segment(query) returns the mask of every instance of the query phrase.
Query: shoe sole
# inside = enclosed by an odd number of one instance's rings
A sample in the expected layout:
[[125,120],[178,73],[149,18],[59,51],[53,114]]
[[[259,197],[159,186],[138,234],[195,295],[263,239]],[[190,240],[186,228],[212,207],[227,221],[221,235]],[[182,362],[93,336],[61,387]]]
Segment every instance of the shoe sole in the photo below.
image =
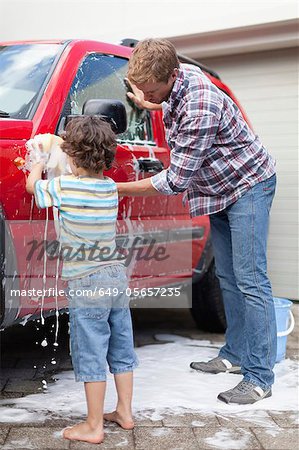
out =
[[243,403],[234,402],[229,400],[224,397],[223,398],[220,393],[217,397],[217,399],[227,404],[237,404],[241,405],[252,404],[256,403],[256,402],[266,398],[268,398],[272,396],[272,391],[269,391],[266,395],[257,400],[251,399],[254,401]]

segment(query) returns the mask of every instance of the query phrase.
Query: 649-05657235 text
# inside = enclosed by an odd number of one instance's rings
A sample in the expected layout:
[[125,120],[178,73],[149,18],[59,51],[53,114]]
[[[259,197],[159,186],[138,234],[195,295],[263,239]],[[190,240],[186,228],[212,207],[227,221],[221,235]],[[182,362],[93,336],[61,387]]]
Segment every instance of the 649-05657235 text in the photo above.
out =
[[[110,296],[115,297],[122,294],[125,294],[130,297],[157,297],[161,296],[178,297],[181,293],[181,287],[164,287],[132,288],[128,287],[122,291],[117,288],[103,287],[97,287],[97,286],[92,289],[72,289],[68,291],[71,296],[84,297],[105,297]],[[65,296],[65,291],[61,289],[50,288],[46,289],[37,289],[33,288],[28,290],[22,289],[11,289],[11,297],[46,297]]]

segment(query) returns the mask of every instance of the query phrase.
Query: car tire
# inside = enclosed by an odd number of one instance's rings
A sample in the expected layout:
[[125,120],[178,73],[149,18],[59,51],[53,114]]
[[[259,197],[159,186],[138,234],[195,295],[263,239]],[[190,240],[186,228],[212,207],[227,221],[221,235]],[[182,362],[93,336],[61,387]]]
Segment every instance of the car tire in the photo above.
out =
[[19,290],[19,276],[10,276],[13,274],[18,274],[16,258],[16,254],[9,228],[8,223],[5,218],[2,208],[0,204],[0,325],[1,329],[5,328],[13,323],[18,313],[20,305],[20,298],[11,294],[13,290]]
[[222,295],[218,279],[215,272],[215,265],[213,260],[208,270],[200,280],[193,283],[192,288],[192,304],[191,313],[199,329],[209,332],[222,333],[226,330],[226,320],[223,302]]

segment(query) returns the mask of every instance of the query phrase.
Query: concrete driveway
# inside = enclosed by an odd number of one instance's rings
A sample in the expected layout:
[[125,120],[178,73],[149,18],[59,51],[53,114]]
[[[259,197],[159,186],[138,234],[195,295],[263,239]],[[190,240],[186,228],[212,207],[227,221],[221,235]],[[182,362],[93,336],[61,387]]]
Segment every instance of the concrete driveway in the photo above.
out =
[[[0,449],[85,449],[90,448],[135,450],[144,450],[247,449],[295,449],[298,444],[298,416],[294,410],[286,411],[272,410],[263,412],[263,422],[245,420],[242,413],[232,414],[227,412],[210,414],[187,412],[179,414],[165,414],[158,421],[147,418],[137,418],[134,431],[124,431],[114,425],[105,426],[106,436],[104,443],[99,445],[65,441],[58,437],[59,432],[63,427],[77,422],[67,417],[51,417],[42,422],[32,421],[22,422],[22,417],[17,418],[13,416],[0,424]],[[58,346],[54,346],[56,325],[54,319],[47,321],[47,325],[35,324],[20,325],[1,333],[1,403],[0,416],[9,418],[9,410],[12,406],[11,399],[23,397],[35,393],[41,393],[45,383],[54,383],[55,378],[61,371],[72,370],[68,350],[67,316],[61,316],[58,335]],[[197,330],[187,310],[133,310],[136,347],[160,343],[155,336],[162,334],[169,334],[219,343],[223,340],[223,335],[204,333]],[[298,362],[298,326],[288,339],[287,357]],[[296,322],[299,322],[299,304],[294,304],[293,309]],[[40,345],[46,341],[48,345]]]

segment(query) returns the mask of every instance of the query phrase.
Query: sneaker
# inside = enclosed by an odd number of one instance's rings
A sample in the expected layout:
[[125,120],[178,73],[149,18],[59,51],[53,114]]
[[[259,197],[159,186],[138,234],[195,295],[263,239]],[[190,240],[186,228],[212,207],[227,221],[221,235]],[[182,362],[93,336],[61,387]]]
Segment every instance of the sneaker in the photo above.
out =
[[272,394],[271,388],[264,390],[260,387],[255,385],[250,382],[243,380],[238,385],[231,389],[227,391],[220,393],[217,398],[222,401],[228,404],[232,403],[239,404],[252,404],[264,398],[269,398]]
[[214,374],[223,373],[230,373],[241,374],[241,367],[239,366],[234,365],[227,360],[218,356],[207,362],[191,362],[190,366],[191,368],[201,372]]

